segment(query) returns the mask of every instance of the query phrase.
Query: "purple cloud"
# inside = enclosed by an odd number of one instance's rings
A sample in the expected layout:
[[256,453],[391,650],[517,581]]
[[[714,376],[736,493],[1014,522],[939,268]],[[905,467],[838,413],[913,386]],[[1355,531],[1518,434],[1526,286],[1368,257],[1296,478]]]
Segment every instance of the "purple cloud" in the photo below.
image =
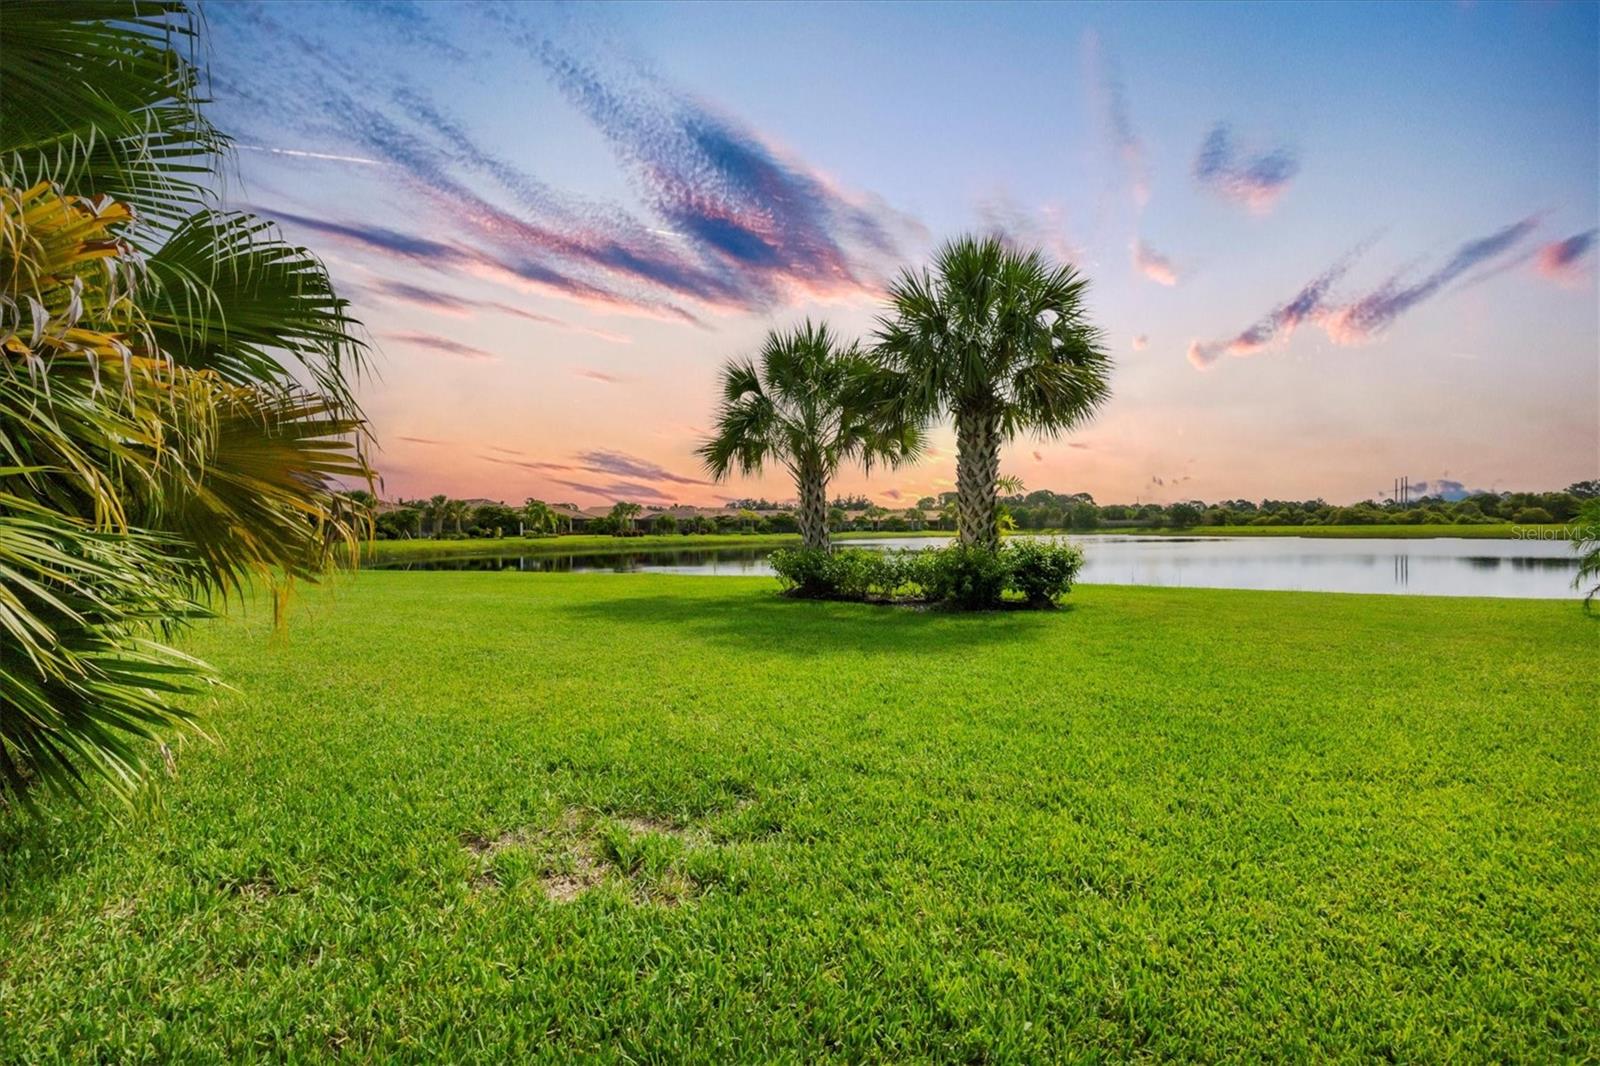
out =
[[1372,292],[1349,304],[1329,312],[1323,323],[1331,340],[1342,346],[1365,343],[1384,331],[1401,315],[1445,289],[1449,284],[1477,266],[1510,250],[1527,237],[1537,227],[1537,219],[1530,217],[1506,226],[1492,234],[1463,243],[1444,264],[1414,283],[1402,286],[1396,278],[1391,278]]
[[706,485],[705,481],[676,474],[655,463],[619,452],[596,449],[577,453],[576,457],[587,470],[607,473],[623,477],[653,481],[662,481],[685,485]]
[[734,119],[631,69],[606,70],[578,59],[549,40],[530,33],[526,41],[558,87],[608,141],[669,233],[694,252],[707,271],[734,289],[742,309],[762,309],[790,299],[856,295],[877,291],[870,260],[896,254],[901,243],[896,232],[920,228],[874,199],[854,197]]
[[1197,340],[1190,343],[1187,355],[1189,362],[1198,369],[1208,369],[1222,355],[1245,356],[1255,354],[1277,341],[1286,341],[1300,324],[1325,312],[1328,293],[1347,271],[1360,252],[1359,248],[1345,256],[1306,284],[1293,296],[1233,338],[1224,341],[1202,342]]
[[477,361],[497,361],[499,357],[489,352],[448,338],[418,331],[397,331],[383,334],[384,338],[405,345],[424,348],[437,353]]
[[1297,156],[1287,146],[1279,146],[1263,151],[1243,151],[1236,145],[1230,127],[1220,122],[1209,132],[1198,153],[1193,169],[1196,180],[1220,196],[1244,204],[1255,213],[1269,212],[1299,171]]
[[635,500],[640,499],[671,502],[674,498],[653,487],[633,482],[615,481],[603,484],[571,480],[553,479],[554,483],[590,495],[609,500]]

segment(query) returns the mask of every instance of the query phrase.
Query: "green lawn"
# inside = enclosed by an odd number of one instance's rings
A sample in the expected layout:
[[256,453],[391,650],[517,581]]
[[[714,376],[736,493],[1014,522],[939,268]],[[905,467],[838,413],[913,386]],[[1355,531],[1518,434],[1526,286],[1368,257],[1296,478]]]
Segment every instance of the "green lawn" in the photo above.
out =
[[1600,625],[1574,603],[1085,587],[1062,612],[973,616],[777,599],[766,579],[374,571],[303,596],[287,635],[270,640],[265,610],[210,626],[191,643],[237,686],[207,703],[216,745],[187,742],[157,796],[123,820],[52,804],[45,826],[0,818],[0,1061],[215,1061],[224,1057],[503,1062],[588,1056],[629,1061],[1016,1061],[1148,1058],[1592,1061],[1600,1052],[1600,745],[1594,692]]

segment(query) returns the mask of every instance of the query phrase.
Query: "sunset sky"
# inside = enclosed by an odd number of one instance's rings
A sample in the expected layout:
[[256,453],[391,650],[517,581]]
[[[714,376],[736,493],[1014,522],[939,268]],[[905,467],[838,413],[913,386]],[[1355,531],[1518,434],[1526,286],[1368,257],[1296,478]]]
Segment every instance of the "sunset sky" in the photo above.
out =
[[[238,175],[227,201],[269,216],[324,257],[377,347],[376,376],[363,387],[386,496],[707,503],[738,496],[793,497],[783,475],[710,485],[692,453],[710,420],[721,362],[754,351],[766,330],[822,316],[850,335],[869,337],[885,279],[964,230],[998,231],[1077,264],[1092,280],[1090,307],[1117,359],[1113,399],[1092,425],[1061,441],[1012,443],[1002,466],[1032,488],[1090,492],[1101,502],[1374,496],[1401,474],[1434,487],[1551,489],[1600,474],[1600,321],[1595,248],[1600,201],[1600,9],[1594,3],[1190,6],[636,5],[513,7],[391,3],[207,5],[214,120],[237,138]],[[888,505],[953,486],[953,436],[943,427],[919,467],[836,478],[835,492],[864,491]]]

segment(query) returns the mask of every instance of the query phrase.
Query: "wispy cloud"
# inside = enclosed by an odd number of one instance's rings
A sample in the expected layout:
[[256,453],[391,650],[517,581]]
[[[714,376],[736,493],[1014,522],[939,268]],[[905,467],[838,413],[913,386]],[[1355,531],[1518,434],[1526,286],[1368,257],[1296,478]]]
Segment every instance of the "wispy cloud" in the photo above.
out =
[[1025,208],[1002,191],[980,199],[976,205],[976,213],[983,229],[1000,237],[1013,245],[1030,248],[1039,248],[1060,262],[1076,262],[1082,259],[1082,252],[1067,235],[1063,211],[1058,205],[1048,204],[1035,209]]
[[620,500],[645,500],[667,502],[672,502],[675,497],[652,486],[635,482],[621,481],[612,481],[603,483],[560,479],[553,479],[555,483],[582,493],[609,501]]
[[235,144],[234,147],[243,150],[289,157],[377,166],[385,165],[383,161],[364,157],[297,149],[249,144]]
[[1098,104],[1102,121],[1135,204],[1142,208],[1149,202],[1150,186],[1143,144],[1133,126],[1120,73],[1098,34],[1091,29],[1084,36],[1084,48],[1091,79],[1090,88],[1091,96]]
[[625,64],[583,61],[548,38],[532,33],[526,41],[562,93],[604,136],[666,229],[698,257],[701,273],[727,289],[726,297],[742,309],[761,309],[796,298],[846,296],[877,292],[868,260],[897,253],[900,232],[917,224],[870,198],[846,194],[829,180],[732,117]]
[[401,441],[429,446],[447,446],[453,442],[448,441],[412,436],[402,436],[394,438]]
[[1549,243],[1540,248],[1535,260],[1536,271],[1542,276],[1562,284],[1574,285],[1582,281],[1586,273],[1583,262],[1595,245],[1598,230],[1591,230]]
[[601,449],[578,452],[576,459],[588,470],[648,481],[662,481],[683,485],[707,485],[706,481],[677,474],[653,462],[619,452]]
[[1147,334],[1137,334],[1131,340],[1131,348],[1135,351],[1143,351],[1147,349],[1149,345],[1149,338]]
[[474,299],[415,284],[380,278],[368,286],[369,291],[391,301],[453,317],[472,318],[479,312],[493,312],[562,330],[590,335],[612,343],[631,344],[631,338],[614,332],[582,325],[499,301]]
[[[875,294],[880,272],[873,264],[897,257],[907,235],[920,239],[921,226],[870,195],[850,192],[734,119],[617,59],[577,60],[545,37],[548,21],[533,23],[515,9],[484,9],[505,43],[531,51],[563,93],[605,136],[639,188],[653,218],[640,219],[616,203],[594,202],[554,189],[488,148],[415,80],[396,86],[371,75],[331,38],[310,39],[268,6],[229,6],[217,19],[265,44],[249,55],[278,85],[292,68],[297,79],[291,102],[276,115],[281,124],[350,148],[348,156],[383,164],[380,177],[405,192],[417,215],[448,220],[450,241],[418,239],[391,227],[321,220],[322,232],[379,253],[596,308],[700,325],[702,317],[682,304],[721,313],[766,310],[802,299]],[[413,11],[399,18],[399,37],[423,44],[438,34],[430,18]],[[222,84],[248,94],[247,80],[222,70]],[[258,111],[271,102],[247,95]]]
[[1447,290],[1454,282],[1483,264],[1506,261],[1500,258],[1515,249],[1537,227],[1537,220],[1531,217],[1510,224],[1489,235],[1462,243],[1443,264],[1412,283],[1403,284],[1397,274],[1363,297],[1340,304],[1330,294],[1367,246],[1361,244],[1304,286],[1292,298],[1231,339],[1210,342],[1192,341],[1187,352],[1189,362],[1200,370],[1211,367],[1222,355],[1249,356],[1290,338],[1298,326],[1310,320],[1320,325],[1335,344],[1347,346],[1364,343],[1377,337],[1408,311]]
[[1286,341],[1300,324],[1325,312],[1327,297],[1333,286],[1344,276],[1359,253],[1359,249],[1346,255],[1304,286],[1290,299],[1272,310],[1236,336],[1224,341],[1202,342],[1197,340],[1190,343],[1187,355],[1189,362],[1198,369],[1210,368],[1221,355],[1246,356],[1259,352],[1275,342]]
[[1213,127],[1202,144],[1193,167],[1194,176],[1201,185],[1226,198],[1242,204],[1257,213],[1265,213],[1271,210],[1299,171],[1298,156],[1289,147],[1281,145],[1266,149],[1242,149],[1236,144],[1230,127],[1223,122]]
[[1179,279],[1175,268],[1169,259],[1141,240],[1135,240],[1131,247],[1133,263],[1136,269],[1151,281],[1166,286],[1175,286]]
[[629,380],[621,376],[585,367],[579,367],[572,370],[576,375],[583,378],[605,384],[619,384]]
[[1340,345],[1360,344],[1370,340],[1385,330],[1399,317],[1419,304],[1441,292],[1452,282],[1476,267],[1509,251],[1530,235],[1537,225],[1537,219],[1530,217],[1506,226],[1492,234],[1465,242],[1439,267],[1411,284],[1403,284],[1394,276],[1366,296],[1329,312],[1324,324],[1330,338]]
[[383,334],[383,338],[403,345],[425,349],[440,354],[476,361],[497,361],[499,357],[485,350],[444,337],[419,331],[397,331]]

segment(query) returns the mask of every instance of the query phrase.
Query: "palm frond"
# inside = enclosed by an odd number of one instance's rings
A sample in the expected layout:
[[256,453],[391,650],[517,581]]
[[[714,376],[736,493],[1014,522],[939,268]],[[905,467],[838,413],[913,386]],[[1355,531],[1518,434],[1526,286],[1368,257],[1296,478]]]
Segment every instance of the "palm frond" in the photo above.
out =
[[11,0],[0,20],[0,51],[5,57],[5,91],[0,94],[0,166],[5,184],[24,188],[44,180],[86,196],[109,195],[132,206],[152,225],[170,224],[207,200],[218,161],[229,142],[203,116],[198,71],[189,54],[197,42],[197,18],[185,3],[174,0]]
[[290,363],[302,368],[324,395],[355,418],[360,412],[350,388],[366,367],[366,347],[354,334],[359,325],[348,314],[348,302],[337,297],[323,264],[307,250],[283,241],[271,222],[250,215],[205,211],[186,218],[146,263],[149,285],[139,304],[158,350],[183,367],[212,370],[231,383],[287,381]]

